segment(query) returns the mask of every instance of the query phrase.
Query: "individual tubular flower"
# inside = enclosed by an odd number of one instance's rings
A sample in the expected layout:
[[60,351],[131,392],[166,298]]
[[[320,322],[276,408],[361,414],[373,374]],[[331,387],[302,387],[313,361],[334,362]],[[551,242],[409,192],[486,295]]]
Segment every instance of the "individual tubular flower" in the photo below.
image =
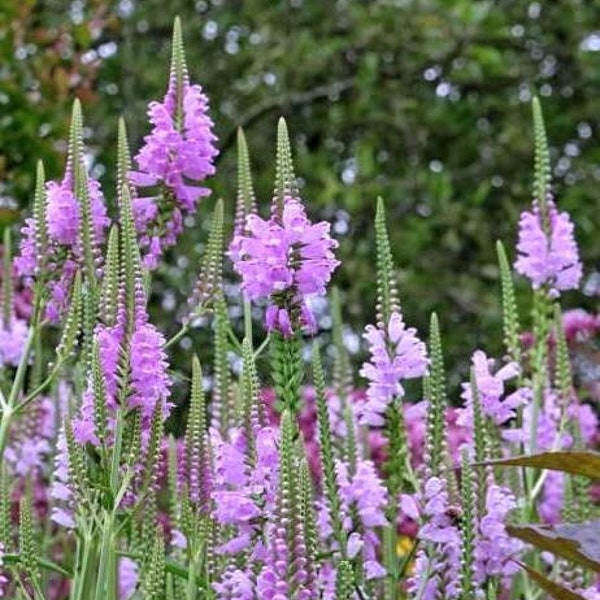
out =
[[559,212],[552,199],[547,199],[545,208],[548,214],[548,227],[545,231],[542,212],[536,201],[532,210],[521,213],[517,247],[518,255],[515,265],[515,269],[530,280],[535,290],[547,285],[552,296],[557,296],[560,292],[578,288],[582,275],[582,267],[576,242],[574,236],[574,226],[567,212]]
[[383,426],[385,422],[384,415],[388,406],[395,397],[404,396],[403,380],[424,376],[427,371],[428,362],[425,344],[417,338],[415,328],[406,328],[402,316],[399,312],[393,312],[386,328],[377,328],[372,325],[367,326],[364,337],[368,341],[371,360],[363,364],[360,374],[369,380],[367,395],[367,401],[362,408],[361,423],[375,426]]
[[175,24],[173,44],[173,57],[168,89],[163,101],[150,103],[148,113],[152,127],[151,133],[144,138],[144,145],[135,158],[137,169],[129,174],[130,180],[136,187],[159,187],[157,195],[135,198],[133,202],[134,219],[143,252],[145,265],[149,268],[157,267],[158,258],[166,248],[174,245],[183,228],[184,217],[195,212],[199,199],[210,194],[210,190],[198,184],[215,173],[214,160],[218,153],[214,144],[213,123],[208,114],[208,100],[200,86],[190,84],[184,57],[179,22]]
[[286,197],[280,219],[276,214],[267,221],[254,214],[247,215],[246,232],[238,234],[234,239],[237,254],[232,255],[235,268],[242,278],[242,287],[248,300],[269,299],[272,303],[267,310],[266,318],[268,330],[278,330],[285,336],[289,336],[297,325],[306,326],[311,330],[315,329],[314,318],[307,303],[311,297],[325,295],[326,286],[339,262],[332,251],[339,245],[330,236],[330,224],[326,222],[312,224],[307,217],[304,207],[298,199]]

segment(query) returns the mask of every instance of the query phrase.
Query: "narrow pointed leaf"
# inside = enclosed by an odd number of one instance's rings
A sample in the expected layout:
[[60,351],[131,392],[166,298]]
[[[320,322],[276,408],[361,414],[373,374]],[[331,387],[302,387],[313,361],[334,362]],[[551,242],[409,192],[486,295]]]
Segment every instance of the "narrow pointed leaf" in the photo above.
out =
[[516,466],[538,468],[564,472],[574,475],[578,475],[588,477],[592,479],[600,479],[600,453],[588,451],[561,451],[559,452],[548,452],[527,456],[496,460],[487,462],[487,464],[506,466]]
[[535,581],[540,588],[557,600],[584,600],[583,597],[551,580],[538,571],[526,564],[516,561],[528,574],[531,579]]

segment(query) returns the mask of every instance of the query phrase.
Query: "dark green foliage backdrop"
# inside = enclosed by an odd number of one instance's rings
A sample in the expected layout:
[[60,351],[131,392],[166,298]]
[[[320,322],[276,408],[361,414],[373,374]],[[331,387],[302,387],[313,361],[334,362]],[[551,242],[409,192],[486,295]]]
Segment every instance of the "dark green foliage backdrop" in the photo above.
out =
[[[573,214],[588,274],[599,260],[600,156],[598,137],[600,106],[600,1],[559,0],[555,2],[444,0],[320,1],[228,0],[140,0],[65,2],[47,0],[6,10],[0,41],[3,54],[14,58],[0,70],[0,84],[12,86],[0,123],[0,173],[8,184],[3,192],[22,203],[27,199],[35,157],[43,153],[52,176],[59,175],[57,155],[73,92],[83,97],[97,168],[111,190],[117,114],[124,114],[136,145],[146,131],[145,103],[164,94],[173,14],[182,16],[191,75],[209,94],[222,150],[214,195],[225,198],[231,211],[235,193],[235,129],[243,124],[251,147],[259,199],[266,210],[273,176],[274,133],[277,117],[285,115],[292,133],[298,174],[312,215],[330,219],[341,242],[342,267],[335,280],[343,291],[345,315],[356,332],[372,319],[374,303],[372,218],[377,195],[386,198],[403,302],[408,321],[425,329],[430,311],[439,311],[456,382],[472,349],[489,343],[490,333],[499,328],[498,281],[493,241],[501,237],[512,251],[519,211],[529,202],[532,158],[530,100],[533,92],[541,95],[551,142],[558,202]],[[159,277],[158,290],[172,289],[157,309],[168,331],[176,330],[169,307],[182,301],[191,285],[206,230],[211,198]],[[56,32],[70,50],[43,41]],[[47,91],[37,104],[31,98],[36,83]],[[585,305],[586,300],[575,294],[567,302]],[[80,82],[71,77],[80,69],[85,75]]]

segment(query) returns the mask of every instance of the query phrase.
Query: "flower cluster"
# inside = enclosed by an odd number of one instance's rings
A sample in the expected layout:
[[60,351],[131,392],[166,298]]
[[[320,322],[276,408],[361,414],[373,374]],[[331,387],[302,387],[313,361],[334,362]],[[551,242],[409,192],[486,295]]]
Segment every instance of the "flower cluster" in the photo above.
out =
[[395,311],[391,316],[386,328],[375,327],[371,325],[367,326],[364,336],[368,342],[371,359],[363,365],[360,374],[369,380],[369,386],[367,392],[368,401],[362,408],[361,422],[379,427],[384,424],[384,415],[393,398],[405,396],[401,381],[423,376],[426,372],[428,363],[425,344],[418,339],[415,328],[407,328],[400,313]]
[[214,161],[218,153],[214,144],[213,123],[208,114],[208,100],[200,85],[191,85],[188,80],[187,73],[179,74],[172,69],[168,90],[163,102],[151,102],[148,111],[150,121],[153,126],[151,133],[144,138],[144,145],[135,158],[138,169],[129,174],[130,181],[136,186],[142,188],[159,187],[158,194],[135,197],[133,201],[133,210],[136,227],[145,256],[144,260],[146,267],[155,268],[164,249],[173,245],[183,230],[184,218],[195,212],[199,199],[210,194],[210,189],[197,185],[215,172]]
[[333,272],[339,264],[333,253],[338,243],[329,236],[330,224],[326,222],[312,224],[307,217],[304,207],[298,199],[287,198],[284,203],[281,218],[273,216],[267,221],[254,214],[248,215],[246,223],[246,234],[240,234],[234,240],[238,256],[232,256],[235,268],[242,278],[242,285],[246,298],[250,300],[267,299],[271,302],[267,310],[266,321],[268,330],[277,330],[286,336],[292,335],[295,319],[314,332],[316,325],[308,304],[311,297],[324,295]]
[[551,198],[546,201],[546,209],[548,213],[548,231],[544,229],[543,216],[539,205],[534,203],[533,209],[522,213],[519,225],[519,237],[517,245],[518,257],[515,263],[515,269],[530,280],[535,289],[547,285],[553,295],[557,295],[562,291],[576,289],[579,285],[582,275],[582,267],[577,246],[574,237],[574,226],[567,212],[559,212]]

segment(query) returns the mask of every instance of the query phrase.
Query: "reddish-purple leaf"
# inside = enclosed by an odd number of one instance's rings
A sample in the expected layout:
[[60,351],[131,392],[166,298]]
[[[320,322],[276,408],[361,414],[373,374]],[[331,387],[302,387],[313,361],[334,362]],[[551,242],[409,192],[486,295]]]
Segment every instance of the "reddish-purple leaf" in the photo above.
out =
[[600,453],[594,452],[563,451],[559,452],[548,452],[527,456],[523,456],[507,459],[495,460],[485,464],[511,466],[521,466],[560,471],[574,475],[579,475],[594,479],[600,479]]

